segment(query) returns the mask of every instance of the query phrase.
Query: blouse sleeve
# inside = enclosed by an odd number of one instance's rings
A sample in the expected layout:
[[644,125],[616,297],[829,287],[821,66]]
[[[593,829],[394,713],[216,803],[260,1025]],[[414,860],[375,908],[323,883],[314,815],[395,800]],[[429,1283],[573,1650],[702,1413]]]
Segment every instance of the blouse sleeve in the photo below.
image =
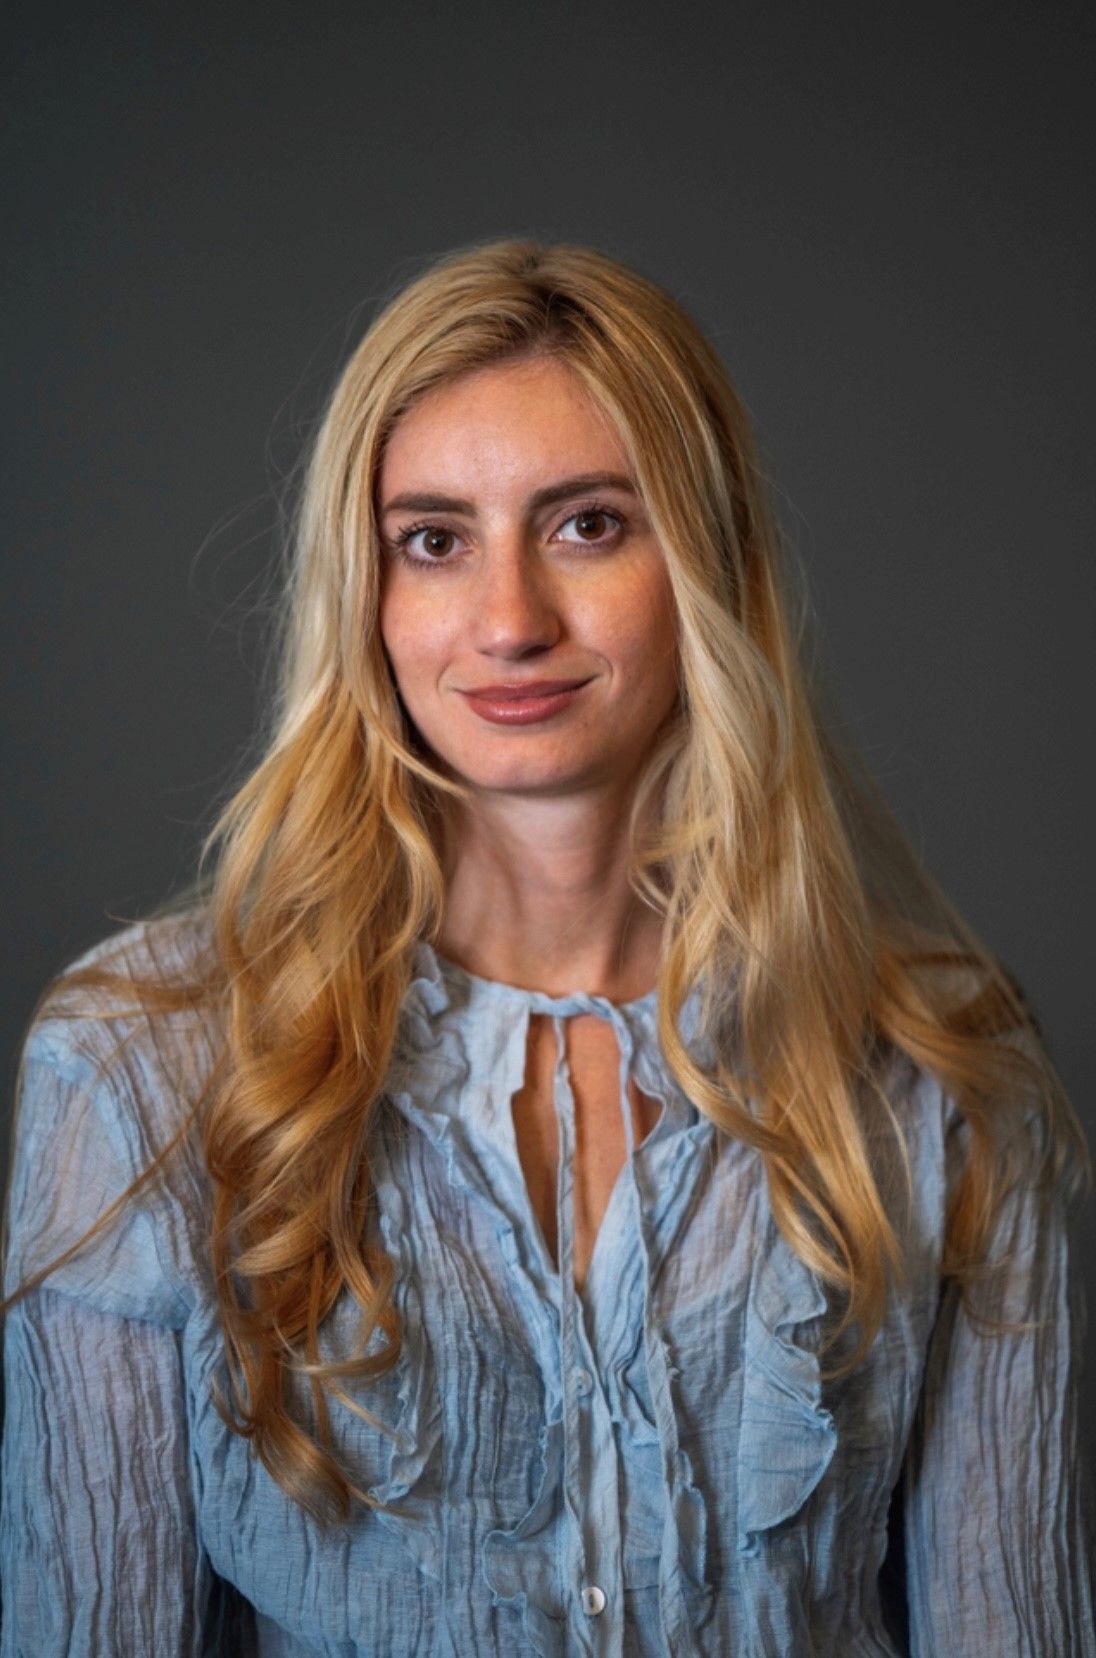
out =
[[[231,1608],[200,1547],[189,1461],[182,1349],[187,1303],[171,1261],[172,1234],[154,1200],[149,1199],[13,1306],[4,1323],[3,1503],[0,1512],[1,1655],[5,1658],[83,1653],[181,1657],[246,1648],[226,1645]],[[15,1121],[9,1189],[5,1294],[79,1235],[136,1173],[124,1153],[135,1129],[117,1090],[57,1036],[39,1032],[29,1039]]]
[[[1095,1658],[1092,1491],[1078,1446],[1077,1400],[1085,1330],[1084,1306],[1063,1196],[1017,1187],[1004,1203],[993,1235],[992,1258],[1011,1257],[1002,1272],[1003,1293],[991,1310],[1009,1321],[1042,1320],[1040,1328],[1017,1334],[980,1333],[961,1304],[954,1280],[946,1281],[928,1350],[922,1390],[903,1470],[906,1583],[911,1658],[1048,1657]],[[949,1129],[949,1158],[957,1154],[965,1126],[956,1114]]]
[[178,1331],[154,1323],[107,1314],[71,1296],[40,1287],[12,1309],[6,1322],[4,1348],[6,1411],[2,1457],[4,1498],[0,1527],[3,1616],[0,1654],[45,1657],[71,1653],[196,1655],[201,1652],[200,1633],[210,1589],[208,1569],[198,1547],[187,1465]]

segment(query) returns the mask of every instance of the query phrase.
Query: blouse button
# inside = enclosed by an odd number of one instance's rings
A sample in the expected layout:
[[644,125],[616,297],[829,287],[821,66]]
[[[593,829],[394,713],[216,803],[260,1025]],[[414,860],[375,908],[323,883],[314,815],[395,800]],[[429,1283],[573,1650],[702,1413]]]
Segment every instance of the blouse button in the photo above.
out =
[[592,1377],[589,1371],[585,1369],[578,1369],[575,1374],[575,1381],[578,1392],[583,1395],[588,1394],[592,1386]]
[[604,1610],[606,1603],[606,1598],[602,1589],[595,1585],[584,1587],[581,1593],[581,1601],[584,1612],[589,1616],[597,1616]]

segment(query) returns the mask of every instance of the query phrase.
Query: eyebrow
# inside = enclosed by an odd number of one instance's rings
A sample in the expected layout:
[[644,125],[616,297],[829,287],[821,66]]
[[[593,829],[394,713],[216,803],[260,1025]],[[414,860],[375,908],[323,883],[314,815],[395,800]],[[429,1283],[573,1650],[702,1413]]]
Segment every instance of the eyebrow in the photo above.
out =
[[[623,474],[602,471],[580,474],[565,478],[531,493],[527,505],[532,510],[552,505],[575,495],[598,489],[613,489],[636,495],[635,484]],[[476,510],[474,504],[465,500],[438,493],[412,491],[395,495],[381,509],[382,516],[396,510],[445,512],[473,516]]]

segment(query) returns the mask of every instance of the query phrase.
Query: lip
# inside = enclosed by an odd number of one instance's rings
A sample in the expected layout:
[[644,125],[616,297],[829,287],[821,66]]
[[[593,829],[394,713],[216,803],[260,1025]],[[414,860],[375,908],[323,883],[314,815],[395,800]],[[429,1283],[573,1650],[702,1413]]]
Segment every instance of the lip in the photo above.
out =
[[589,681],[580,679],[556,679],[525,682],[501,682],[471,689],[462,693],[468,697],[496,702],[510,700],[519,700],[542,697],[578,688]]
[[526,725],[549,718],[568,706],[591,680],[529,682],[525,684],[505,684],[462,693],[475,712],[490,723],[501,725]]

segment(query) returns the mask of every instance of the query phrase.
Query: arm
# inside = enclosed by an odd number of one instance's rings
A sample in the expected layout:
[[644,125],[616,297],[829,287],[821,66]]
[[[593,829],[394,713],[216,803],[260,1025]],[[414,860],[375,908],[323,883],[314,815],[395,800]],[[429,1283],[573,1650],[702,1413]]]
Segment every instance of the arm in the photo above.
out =
[[1078,1459],[1077,1397],[1085,1325],[1084,1308],[1062,1196],[1022,1190],[1008,1194],[995,1230],[991,1256],[1010,1255],[1002,1295],[991,1310],[1008,1321],[1043,1320],[1043,1328],[1019,1334],[980,1333],[961,1306],[954,1280],[945,1285],[928,1351],[922,1390],[903,1471],[907,1595],[911,1658],[974,1658],[1096,1658],[1091,1501],[1087,1472]]
[[[245,1603],[214,1575],[200,1545],[188,1442],[183,1342],[188,1309],[180,1241],[184,1230],[176,1197],[145,1192],[103,1234],[8,1310],[3,1334],[5,1398],[0,1519],[0,1658],[55,1658],[76,1653],[105,1658],[187,1658],[249,1651]],[[72,1242],[130,1182],[137,1167],[125,1151],[150,1110],[116,1080],[99,1076],[58,1029],[34,1033],[25,1056],[13,1137],[4,1286],[6,1294]]]
[[67,1295],[40,1287],[9,1311],[4,1336],[6,1411],[3,1444],[3,1507],[0,1516],[0,1572],[3,1588],[2,1658],[80,1653],[134,1657],[197,1658],[211,1575],[199,1549],[187,1464],[183,1382],[177,1330],[100,1311]]

